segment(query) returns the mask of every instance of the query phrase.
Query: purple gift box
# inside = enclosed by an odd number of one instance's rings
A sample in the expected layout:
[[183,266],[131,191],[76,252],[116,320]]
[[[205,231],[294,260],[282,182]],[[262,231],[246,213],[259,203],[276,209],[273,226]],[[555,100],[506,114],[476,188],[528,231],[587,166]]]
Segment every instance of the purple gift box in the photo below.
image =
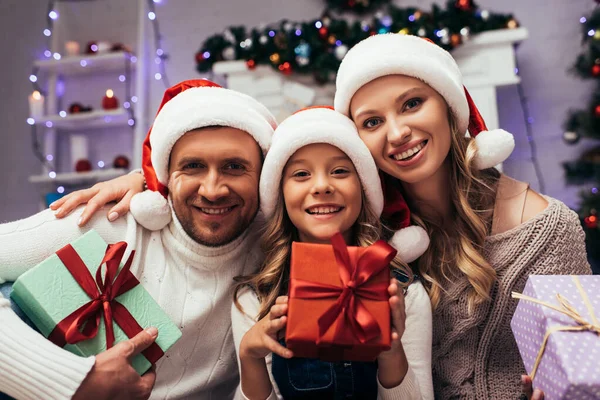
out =
[[[565,399],[582,400],[600,399],[600,333],[589,330],[580,331],[556,331],[550,334],[542,357],[533,381],[533,386],[544,391],[546,400]],[[523,295],[548,303],[558,308],[563,309],[556,294],[560,294],[587,323],[596,325],[600,322],[600,276],[539,276],[533,275],[528,278]],[[581,327],[574,319],[549,307],[526,300],[521,298],[511,322],[511,327],[527,372],[531,374],[538,354],[547,331],[555,327]],[[589,306],[584,299],[576,281],[578,281],[587,298]],[[593,309],[594,317],[590,312],[589,307]]]

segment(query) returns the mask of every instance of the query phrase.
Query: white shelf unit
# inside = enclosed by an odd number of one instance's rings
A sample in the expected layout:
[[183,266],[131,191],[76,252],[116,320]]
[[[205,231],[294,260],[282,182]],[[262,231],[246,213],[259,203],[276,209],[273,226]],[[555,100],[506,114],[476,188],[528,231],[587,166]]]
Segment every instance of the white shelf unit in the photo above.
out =
[[56,174],[55,178],[51,178],[48,174],[29,176],[29,182],[34,183],[48,184],[59,183],[70,185],[79,185],[92,183],[117,177],[127,173],[127,170],[121,169],[110,168],[108,169],[104,169],[86,172],[80,172],[62,173]]
[[[61,141],[70,141],[70,153],[65,155],[63,149],[60,160],[55,156],[53,161],[57,171],[52,171],[46,166],[42,166],[41,174],[29,176],[29,182],[38,186],[42,198],[46,193],[55,191],[61,186],[68,190],[92,185],[97,182],[114,178],[127,173],[125,169],[110,168],[109,161],[104,169],[94,165],[94,170],[87,172],[62,171],[59,166],[64,166],[80,158],[74,156],[75,143],[85,143],[84,149],[94,147],[94,129],[103,134],[108,129],[131,130],[122,134],[130,135],[133,151],[131,168],[141,164],[141,149],[147,126],[145,106],[149,92],[147,86],[148,79],[144,63],[149,61],[148,12],[146,0],[138,0],[138,14],[132,24],[137,24],[136,53],[124,51],[68,56],[64,55],[58,60],[51,58],[35,61],[33,66],[37,77],[43,77],[45,93],[45,116],[35,118],[34,124],[40,140],[40,151],[42,155],[57,154],[59,136]],[[130,85],[131,92],[127,95],[136,95],[137,101],[130,101],[130,110],[124,108],[123,103],[131,99],[123,98],[118,109],[104,110],[98,107],[88,112],[70,113],[63,107],[59,107],[60,92],[58,85],[63,80],[75,79],[81,82],[95,77],[110,76],[111,73],[129,75],[130,80],[119,84]],[[53,54],[63,47],[55,34],[51,36],[50,50]],[[135,121],[135,128],[130,127],[132,117]],[[61,5],[57,2],[54,9],[60,9]],[[114,131],[118,136],[122,133]]]
[[42,60],[38,60],[34,62],[34,66],[41,70],[51,73],[70,75],[74,75],[91,74],[101,72],[108,72],[122,70],[126,67],[126,62],[131,62],[132,68],[134,68],[138,58],[127,52],[121,51],[101,54],[86,54],[74,56],[64,57],[59,60],[52,59]]

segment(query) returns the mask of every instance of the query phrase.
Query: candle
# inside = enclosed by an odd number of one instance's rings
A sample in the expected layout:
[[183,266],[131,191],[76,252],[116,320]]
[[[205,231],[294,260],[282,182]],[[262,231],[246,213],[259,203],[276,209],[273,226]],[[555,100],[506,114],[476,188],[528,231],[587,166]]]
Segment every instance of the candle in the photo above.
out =
[[28,97],[30,110],[30,117],[37,119],[41,119],[44,115],[44,96],[42,96],[40,92],[36,90]]
[[72,41],[67,41],[65,44],[65,51],[68,56],[77,56],[80,52],[80,46],[78,42]]
[[102,108],[106,110],[110,110],[118,108],[118,99],[114,96],[114,92],[110,89],[108,89],[102,101]]

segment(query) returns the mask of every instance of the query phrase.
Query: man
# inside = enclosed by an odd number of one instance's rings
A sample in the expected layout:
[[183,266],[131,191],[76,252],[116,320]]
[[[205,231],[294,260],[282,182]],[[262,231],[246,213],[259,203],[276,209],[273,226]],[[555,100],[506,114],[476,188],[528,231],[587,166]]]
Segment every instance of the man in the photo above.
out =
[[158,335],[152,327],[94,357],[78,357],[52,344],[23,323],[10,308],[8,301],[0,296],[0,391],[19,399],[50,398],[101,399],[128,398],[231,398],[237,386],[238,374],[230,328],[231,285],[234,276],[251,272],[261,263],[254,230],[248,228],[253,224],[258,208],[258,185],[263,156],[266,152],[276,123],[265,107],[249,97],[204,80],[185,81],[167,90],[153,126],[145,142],[143,167],[149,190],[133,198],[131,215],[112,224],[102,217],[94,218],[85,228],[77,228],[76,213],[59,221],[49,209],[29,218],[0,226],[0,283],[16,280],[21,274],[88,230],[93,228],[109,243],[126,240],[129,250],[136,249],[132,271],[152,296],[182,331],[182,337],[157,364],[156,370],[139,377],[129,364],[129,358],[149,346]]

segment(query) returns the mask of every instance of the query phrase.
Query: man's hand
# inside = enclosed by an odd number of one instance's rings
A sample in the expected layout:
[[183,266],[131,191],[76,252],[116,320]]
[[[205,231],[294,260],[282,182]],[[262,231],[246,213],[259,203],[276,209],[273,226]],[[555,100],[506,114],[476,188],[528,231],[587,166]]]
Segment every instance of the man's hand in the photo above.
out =
[[156,379],[154,367],[141,377],[130,364],[131,358],[149,347],[156,339],[158,332],[155,328],[149,328],[126,341],[120,342],[110,349],[97,355],[95,364],[74,395],[72,400],[79,400],[128,399],[147,399],[150,395]]

